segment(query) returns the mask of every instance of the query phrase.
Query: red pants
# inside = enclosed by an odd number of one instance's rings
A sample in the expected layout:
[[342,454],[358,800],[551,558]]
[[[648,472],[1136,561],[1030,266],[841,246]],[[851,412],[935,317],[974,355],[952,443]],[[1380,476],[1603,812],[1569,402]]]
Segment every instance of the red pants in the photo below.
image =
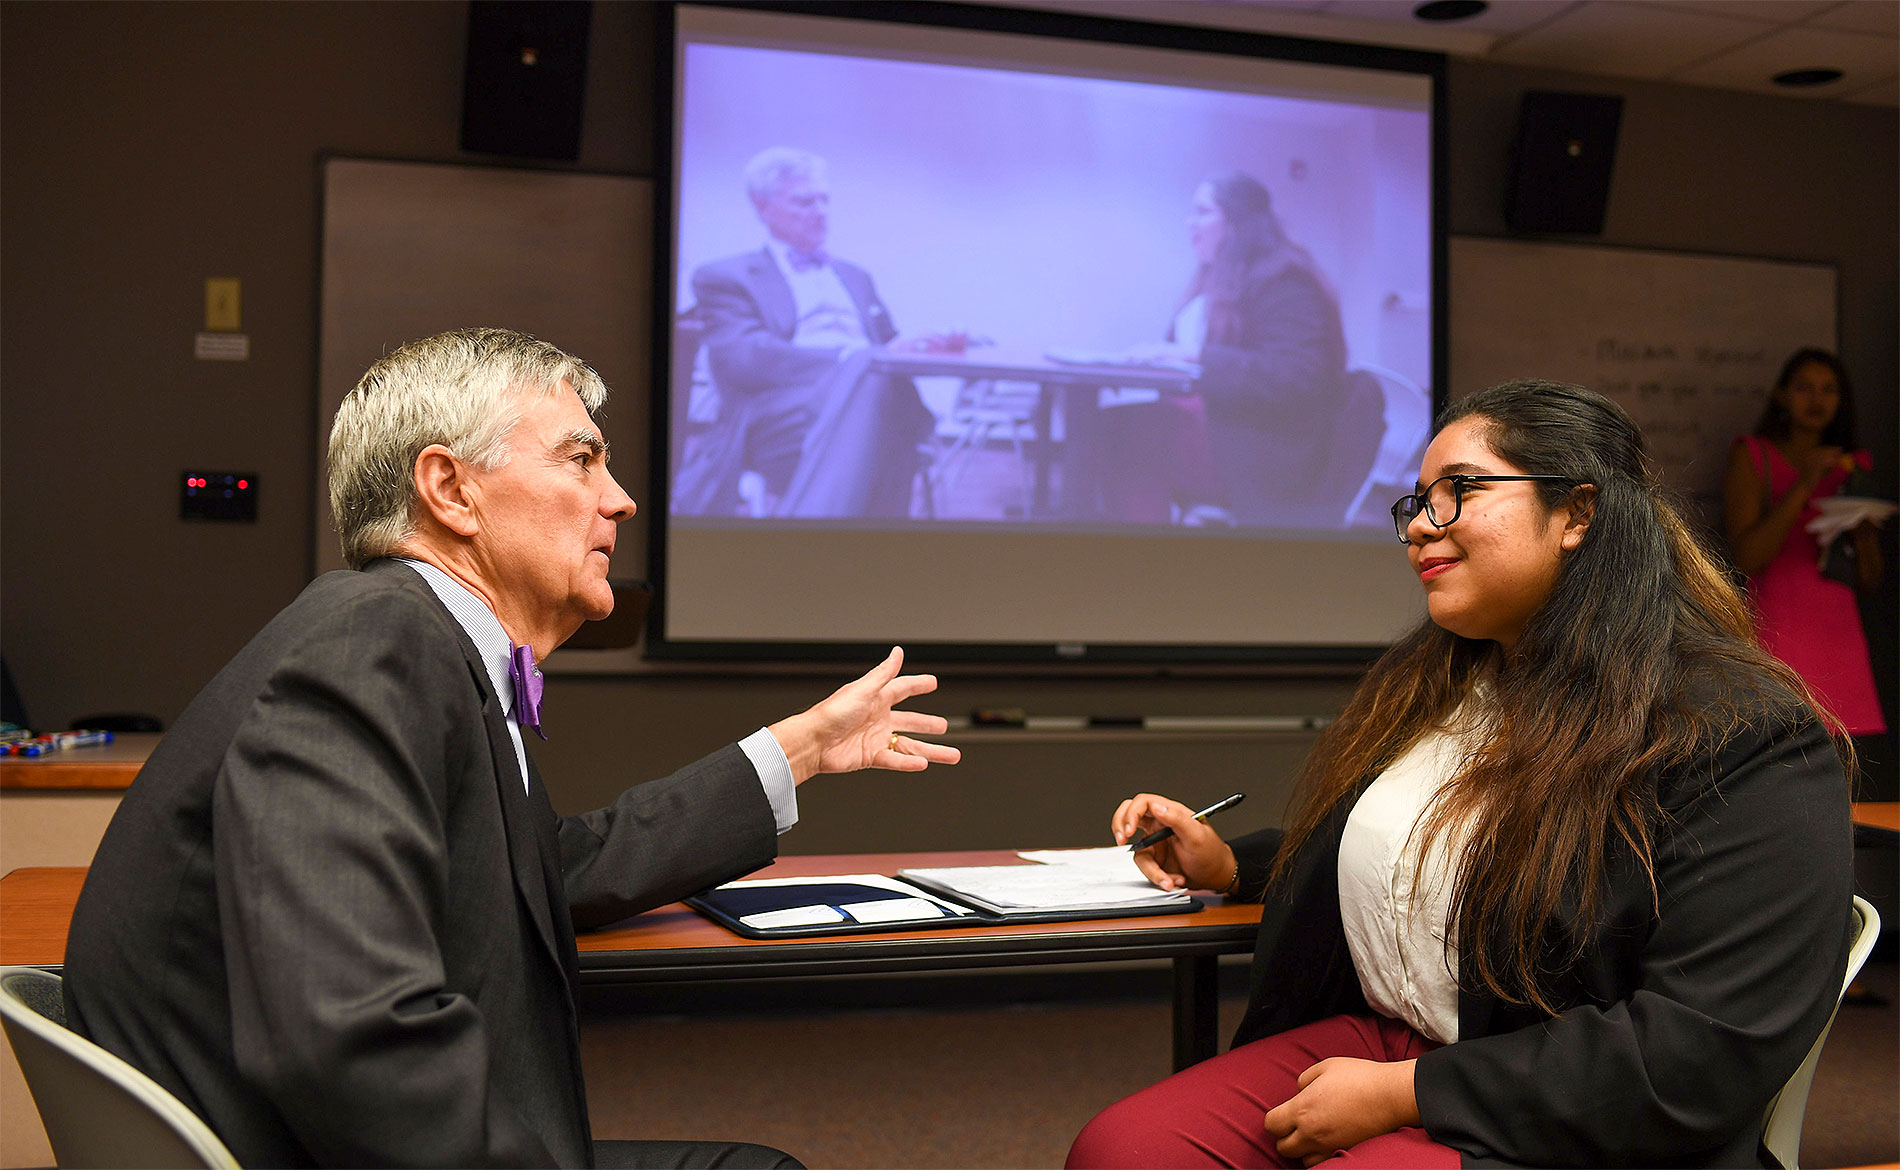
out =
[[[1264,1113],[1296,1095],[1298,1076],[1318,1061],[1339,1055],[1386,1062],[1412,1059],[1439,1046],[1400,1022],[1373,1016],[1338,1016],[1259,1040],[1184,1070],[1109,1107],[1091,1121],[1073,1143],[1066,1165],[1071,1168],[1298,1167],[1278,1153],[1264,1127]],[[1364,1141],[1324,1162],[1326,1168],[1375,1167],[1433,1170],[1460,1166],[1458,1151],[1430,1140],[1422,1128],[1410,1127]]]

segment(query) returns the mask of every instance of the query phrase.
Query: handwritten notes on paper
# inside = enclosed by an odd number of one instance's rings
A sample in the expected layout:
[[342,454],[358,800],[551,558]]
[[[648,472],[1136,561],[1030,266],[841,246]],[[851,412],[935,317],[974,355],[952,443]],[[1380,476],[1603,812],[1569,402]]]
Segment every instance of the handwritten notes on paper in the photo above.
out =
[[1753,429],[1782,361],[1802,346],[1834,347],[1836,334],[1836,272],[1832,266],[1620,248],[1457,237],[1451,241],[1449,280],[1450,386],[1453,399],[1512,378],[1535,377],[1586,385],[1614,399],[1635,418],[1664,477],[1704,525],[1719,527],[1722,482],[1732,438]]

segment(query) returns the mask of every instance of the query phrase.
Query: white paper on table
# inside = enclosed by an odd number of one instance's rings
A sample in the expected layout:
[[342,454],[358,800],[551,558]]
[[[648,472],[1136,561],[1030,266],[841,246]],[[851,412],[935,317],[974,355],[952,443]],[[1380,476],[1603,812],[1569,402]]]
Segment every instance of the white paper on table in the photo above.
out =
[[1003,913],[1030,912],[1089,911],[1104,909],[1143,909],[1159,906],[1184,905],[1193,901],[1187,895],[1159,890],[1131,866],[1133,878],[1090,864],[1038,864],[901,870],[902,875]]
[[1146,877],[1135,864],[1132,851],[1125,845],[1093,848],[1021,851],[1017,855],[1023,859],[1043,864],[1083,868],[1106,877],[1146,881]]
[[741,917],[738,921],[751,928],[764,930],[799,926],[826,925],[844,921],[846,916],[837,909],[827,905],[814,905],[763,912]]
[[843,904],[837,907],[855,921],[863,923],[879,923],[926,920],[937,917],[944,917],[949,910],[964,915],[972,912],[967,908],[956,906],[922,895],[915,897]]

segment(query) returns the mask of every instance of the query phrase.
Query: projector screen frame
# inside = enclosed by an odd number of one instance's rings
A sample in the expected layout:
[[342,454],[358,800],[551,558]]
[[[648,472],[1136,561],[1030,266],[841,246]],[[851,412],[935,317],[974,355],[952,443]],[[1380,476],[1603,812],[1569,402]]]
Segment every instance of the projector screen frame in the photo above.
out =
[[[1446,402],[1448,361],[1446,288],[1449,232],[1446,57],[1441,53],[973,3],[902,0],[874,5],[854,2],[757,0],[702,2],[672,0],[656,5],[652,71],[654,111],[654,296],[652,300],[651,438],[647,572],[655,587],[643,641],[645,658],[658,662],[720,664],[854,661],[880,655],[892,641],[685,639],[667,634],[671,475],[674,297],[678,279],[675,242],[677,10],[683,7],[813,16],[1164,49],[1406,74],[1429,81],[1430,321],[1431,412],[1434,418]],[[1268,667],[1276,671],[1360,667],[1382,654],[1388,643],[1150,643],[982,642],[899,638],[914,657],[969,666]],[[761,573],[759,588],[771,588],[770,573]]]

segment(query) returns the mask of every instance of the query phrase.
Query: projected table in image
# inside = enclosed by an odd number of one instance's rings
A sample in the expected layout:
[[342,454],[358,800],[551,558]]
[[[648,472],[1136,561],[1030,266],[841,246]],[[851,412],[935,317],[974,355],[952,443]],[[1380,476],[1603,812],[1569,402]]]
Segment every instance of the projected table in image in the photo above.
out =
[[[1039,356],[1010,354],[1006,352],[914,353],[886,350],[872,355],[869,368],[874,372],[907,377],[956,377],[967,387],[981,382],[1014,382],[1034,384],[1038,389],[1025,412],[1029,434],[1021,440],[1034,468],[1028,518],[1047,519],[1059,512],[1062,518],[1082,520],[1097,518],[1092,494],[1101,474],[1097,392],[1106,388],[1186,392],[1193,377],[1184,371],[1148,366],[1071,364],[1054,362]],[[1060,507],[1052,509],[1052,469],[1060,461],[1063,471]],[[1062,408],[1063,438],[1058,443],[1051,432],[1058,401]]]

